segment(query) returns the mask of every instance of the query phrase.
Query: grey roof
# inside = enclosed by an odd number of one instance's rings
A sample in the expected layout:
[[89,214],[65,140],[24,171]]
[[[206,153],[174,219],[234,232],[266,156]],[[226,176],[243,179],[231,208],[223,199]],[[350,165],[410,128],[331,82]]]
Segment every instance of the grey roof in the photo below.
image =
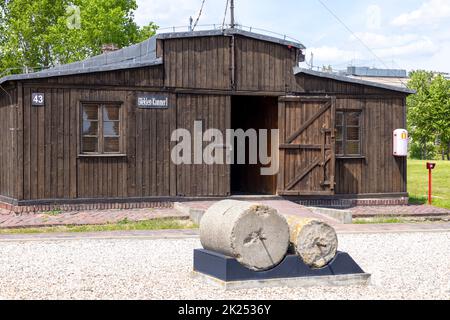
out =
[[82,61],[58,66],[38,72],[32,73],[13,75],[7,76],[0,79],[0,84],[9,81],[45,78],[61,76],[99,72],[133,68],[162,64],[162,59],[156,57],[156,35],[143,42],[112,52],[99,55]]
[[165,39],[178,38],[229,35],[240,35],[257,39],[295,47],[301,49],[306,48],[300,43],[299,43],[246,31],[238,29],[215,29],[217,30],[203,31],[185,32],[165,33],[156,35],[145,41],[113,52],[103,54],[78,62],[58,66],[38,72],[6,76],[0,79],[0,84],[7,81],[35,79],[90,73],[119,70],[149,66],[158,65],[163,63],[162,59],[156,57],[156,43],[157,39]]
[[405,87],[393,86],[375,82],[364,80],[362,80],[332,73],[315,71],[314,70],[306,69],[298,67],[294,67],[294,75],[303,74],[330,79],[338,81],[368,86],[375,87],[388,90],[400,92],[407,94],[415,94],[416,91],[409,89]]
[[402,69],[384,69],[364,67],[357,67],[353,66],[347,68],[347,74],[350,75],[356,76],[373,77],[382,77],[403,78],[407,78],[407,71]]

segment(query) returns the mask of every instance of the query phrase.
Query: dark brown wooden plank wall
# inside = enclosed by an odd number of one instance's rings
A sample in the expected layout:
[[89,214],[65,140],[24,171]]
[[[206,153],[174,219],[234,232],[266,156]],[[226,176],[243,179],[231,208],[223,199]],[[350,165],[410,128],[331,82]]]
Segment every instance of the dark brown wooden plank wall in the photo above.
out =
[[230,89],[230,37],[201,37],[197,38],[168,39],[164,41],[164,60],[165,82],[166,87],[206,89],[225,90]]
[[393,140],[392,135],[394,130],[405,127],[404,111],[405,109],[405,99],[386,96],[386,98],[370,99],[337,99],[337,108],[343,110],[359,109],[363,111],[362,144],[364,158],[360,159],[338,159],[336,168],[337,182],[336,190],[338,194],[363,194],[386,193],[402,193],[407,191],[406,182],[406,158],[393,157]]
[[9,198],[16,198],[17,196],[18,189],[16,185],[17,181],[17,175],[18,169],[16,160],[18,151],[17,139],[19,134],[17,118],[17,102],[18,90],[17,87],[12,89],[6,89],[7,93],[2,90],[0,93],[0,170],[0,195]]
[[[56,89],[25,87],[24,89],[24,110],[23,119],[24,125],[23,200],[49,199],[99,198],[104,197],[143,197],[176,195],[175,167],[170,160],[170,136],[176,124],[176,95],[170,95],[171,108],[156,110],[136,109],[136,91],[109,91],[78,89]],[[93,158],[79,157],[79,111],[80,101],[123,101],[123,129],[126,157]],[[31,107],[31,92],[45,92],[46,107]]]
[[236,37],[235,45],[236,67],[236,90],[251,91],[287,92],[291,91],[294,79],[293,74],[293,68],[296,64],[296,49],[277,44],[244,37]]
[[[192,154],[194,151],[194,121],[203,121],[203,132],[209,129],[217,129],[221,131],[225,140],[225,130],[230,127],[231,120],[230,97],[226,96],[204,95],[190,95],[185,94],[178,95],[177,120],[177,128],[186,129],[192,134]],[[177,194],[181,196],[226,196],[230,191],[230,166],[225,164],[205,165],[207,164],[194,164],[194,156],[192,155],[192,165],[181,165],[177,167]],[[209,144],[207,141],[202,143],[203,148]]]

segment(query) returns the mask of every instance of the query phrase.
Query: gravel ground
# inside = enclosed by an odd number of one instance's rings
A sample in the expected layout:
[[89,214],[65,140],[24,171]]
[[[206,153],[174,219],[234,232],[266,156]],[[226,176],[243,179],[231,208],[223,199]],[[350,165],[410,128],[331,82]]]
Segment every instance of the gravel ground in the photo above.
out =
[[190,278],[192,267],[192,249],[201,247],[198,239],[169,240],[87,240],[32,241],[18,242],[0,242],[0,299],[283,299],[450,299],[450,233],[413,233],[409,234],[378,234],[340,235],[340,250],[349,252],[365,271],[372,274],[372,284],[368,287],[349,287],[327,288],[318,287],[303,289],[276,288],[234,291],[226,292]]

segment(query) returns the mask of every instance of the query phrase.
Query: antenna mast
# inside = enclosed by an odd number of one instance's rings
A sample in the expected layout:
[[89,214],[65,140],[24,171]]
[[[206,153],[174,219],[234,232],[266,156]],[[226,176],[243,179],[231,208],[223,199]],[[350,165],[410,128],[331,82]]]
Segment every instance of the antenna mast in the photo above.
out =
[[230,0],[230,9],[231,21],[230,26],[231,28],[235,28],[235,23],[234,8],[235,8],[234,4],[234,0]]

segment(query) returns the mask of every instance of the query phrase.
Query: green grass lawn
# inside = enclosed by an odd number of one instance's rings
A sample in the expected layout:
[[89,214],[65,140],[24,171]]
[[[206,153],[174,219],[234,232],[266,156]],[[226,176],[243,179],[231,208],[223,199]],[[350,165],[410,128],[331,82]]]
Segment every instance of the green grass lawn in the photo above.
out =
[[31,228],[3,229],[0,229],[0,234],[26,234],[49,233],[65,233],[67,232],[72,233],[91,232],[114,231],[125,231],[148,230],[157,230],[180,229],[193,229],[199,227],[189,220],[165,219],[157,219],[134,222],[126,219],[116,223],[100,225],[70,226],[57,226],[53,227]]
[[402,218],[390,217],[376,217],[378,218],[360,219],[353,219],[353,224],[399,224],[408,222],[406,220]]
[[[410,197],[410,203],[417,204],[423,204],[427,203],[428,191],[428,171],[426,168],[426,161],[414,160],[408,159],[408,190]],[[444,208],[450,209],[450,161],[431,161],[437,163],[436,169],[433,172],[433,205]]]

